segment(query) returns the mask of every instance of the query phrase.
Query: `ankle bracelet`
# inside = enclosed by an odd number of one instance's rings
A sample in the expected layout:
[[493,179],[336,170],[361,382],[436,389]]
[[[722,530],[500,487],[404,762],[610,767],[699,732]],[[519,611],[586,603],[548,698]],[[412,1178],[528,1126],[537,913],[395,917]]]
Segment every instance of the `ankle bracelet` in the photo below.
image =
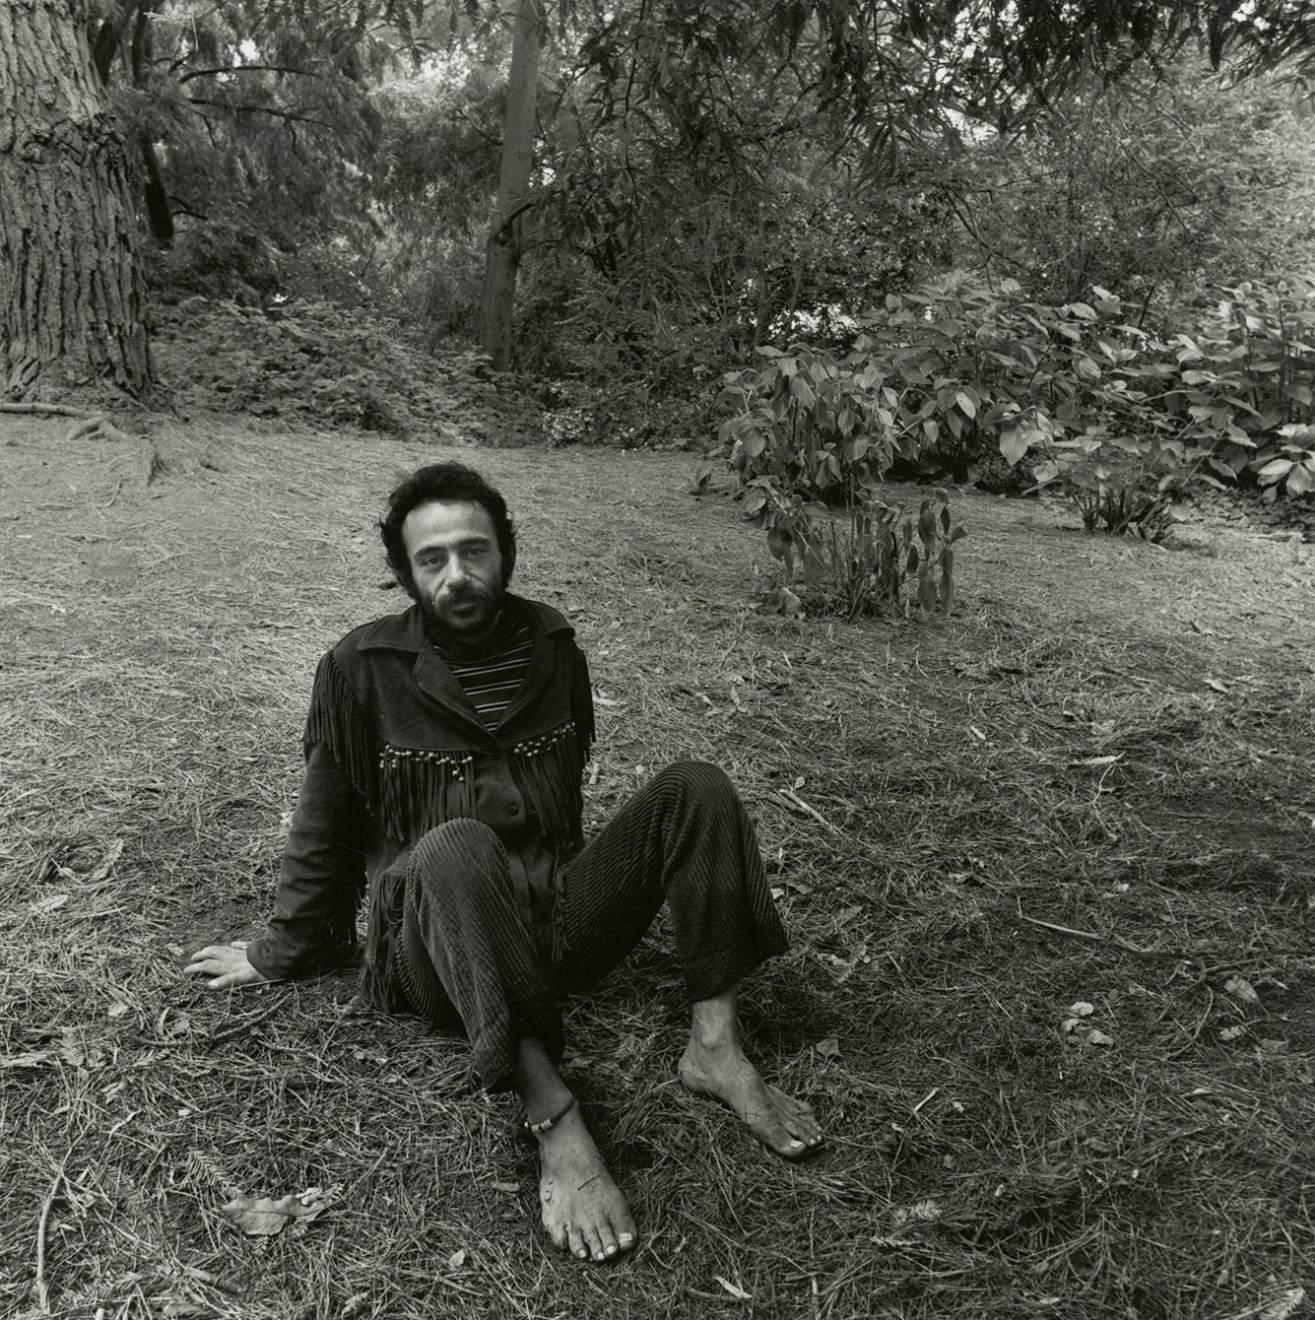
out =
[[577,1099],[573,1094],[566,1105],[555,1114],[548,1118],[532,1124],[527,1120],[524,1124],[525,1130],[536,1136],[548,1131],[558,1124],[577,1103]]

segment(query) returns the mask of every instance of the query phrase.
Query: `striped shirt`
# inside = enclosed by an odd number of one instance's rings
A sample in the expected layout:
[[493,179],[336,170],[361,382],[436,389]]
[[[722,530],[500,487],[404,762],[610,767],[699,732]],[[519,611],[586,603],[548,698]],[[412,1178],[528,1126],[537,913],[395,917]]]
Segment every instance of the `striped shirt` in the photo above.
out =
[[489,731],[496,728],[526,676],[533,646],[533,637],[528,622],[517,618],[492,654],[473,659],[460,658],[452,651],[440,648],[446,663]]

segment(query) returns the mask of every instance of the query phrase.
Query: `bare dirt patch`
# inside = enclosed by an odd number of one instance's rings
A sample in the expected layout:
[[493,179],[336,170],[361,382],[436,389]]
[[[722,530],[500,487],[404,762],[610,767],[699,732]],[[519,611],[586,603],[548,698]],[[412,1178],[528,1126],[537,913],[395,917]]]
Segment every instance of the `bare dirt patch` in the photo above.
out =
[[[0,1300],[15,1314],[262,1317],[618,1315],[1216,1317],[1281,1313],[1315,1282],[1310,1145],[1315,966],[1312,550],[1223,528],[1193,528],[1182,551],[1082,535],[1053,507],[967,497],[959,611],[945,626],[761,618],[748,607],[766,549],[723,499],[687,496],[683,461],[638,454],[462,450],[505,488],[522,531],[517,585],[571,615],[592,660],[602,734],[586,795],[594,820],[667,759],[697,755],[727,767],[755,813],[794,949],[747,986],[745,1015],[766,1073],[816,1105],[831,1135],[827,1154],[798,1168],[768,1160],[727,1116],[673,1084],[684,1012],[660,931],[601,993],[570,1008],[568,1069],[645,1234],[634,1257],[601,1273],[555,1258],[538,1235],[533,1150],[518,1137],[513,1103],[475,1090],[462,1045],[400,1021],[353,1017],[346,976],[217,997],[180,978],[184,952],[207,940],[252,935],[270,902],[314,661],[346,628],[402,603],[387,590],[372,519],[397,475],[451,451],[374,437],[264,431],[223,418],[152,426],[148,444],[61,444],[63,424],[0,417],[0,881],[10,919],[0,952]],[[218,1212],[234,1195],[272,1196],[331,1188],[328,1211],[265,1242],[243,1237]]]

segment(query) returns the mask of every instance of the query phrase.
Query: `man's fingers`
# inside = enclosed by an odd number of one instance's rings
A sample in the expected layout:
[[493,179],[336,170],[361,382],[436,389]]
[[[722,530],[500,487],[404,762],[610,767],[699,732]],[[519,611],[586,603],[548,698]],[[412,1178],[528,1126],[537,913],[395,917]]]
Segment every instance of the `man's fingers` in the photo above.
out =
[[185,974],[213,978],[207,981],[207,988],[218,990],[259,983],[266,983],[267,979],[249,962],[245,952],[245,945],[238,947],[236,943],[227,945],[210,945],[196,953],[184,970]]

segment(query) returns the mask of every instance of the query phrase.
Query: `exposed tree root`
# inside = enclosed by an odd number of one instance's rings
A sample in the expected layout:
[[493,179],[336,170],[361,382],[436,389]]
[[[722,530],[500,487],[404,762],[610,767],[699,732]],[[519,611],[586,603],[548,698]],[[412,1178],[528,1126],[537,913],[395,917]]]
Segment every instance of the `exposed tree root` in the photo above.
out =
[[133,442],[133,438],[115,426],[106,414],[100,414],[70,405],[43,403],[7,403],[0,403],[0,413],[59,416],[76,419],[79,424],[73,427],[65,436],[65,442],[94,437],[117,442]]

